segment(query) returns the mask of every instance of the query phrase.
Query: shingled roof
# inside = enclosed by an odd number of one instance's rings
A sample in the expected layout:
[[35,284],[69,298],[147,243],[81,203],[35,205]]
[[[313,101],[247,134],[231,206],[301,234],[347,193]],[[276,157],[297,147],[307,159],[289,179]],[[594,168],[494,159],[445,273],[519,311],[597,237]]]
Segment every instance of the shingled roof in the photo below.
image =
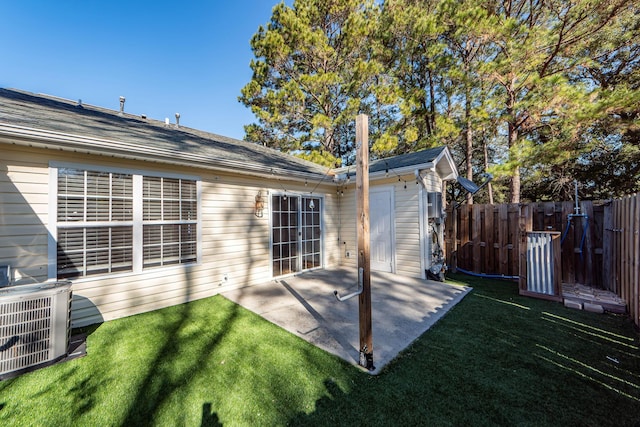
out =
[[437,159],[442,154],[446,147],[442,146],[423,150],[417,152],[405,154],[383,159],[380,159],[370,162],[369,167],[369,172],[372,173],[382,171],[389,169],[400,169],[408,167],[413,167],[417,165],[430,163]]
[[[396,175],[401,174],[414,173],[416,169],[420,170],[425,169],[437,170],[442,180],[449,180],[457,178],[457,170],[447,146],[440,146],[419,151],[371,161],[369,164],[369,172],[371,177],[382,178],[390,174]],[[334,170],[337,175],[345,177],[348,176],[356,176],[355,165]]]
[[[355,173],[353,166],[332,170],[308,161],[259,145],[144,117],[54,97],[11,89],[0,89],[0,136],[16,144],[73,151],[131,159],[232,171],[253,175],[275,175],[301,179],[324,180],[328,175],[347,174],[351,175]],[[446,147],[439,147],[373,161],[369,164],[370,174],[391,169],[395,171],[438,163],[446,179],[455,178],[456,171]]]
[[29,145],[107,155],[124,158],[220,169],[227,169],[246,173],[286,175],[293,177],[316,179],[327,175],[327,168],[263,146],[189,128],[116,111],[49,96],[8,89],[0,89],[0,136],[7,136],[15,143],[24,143]]

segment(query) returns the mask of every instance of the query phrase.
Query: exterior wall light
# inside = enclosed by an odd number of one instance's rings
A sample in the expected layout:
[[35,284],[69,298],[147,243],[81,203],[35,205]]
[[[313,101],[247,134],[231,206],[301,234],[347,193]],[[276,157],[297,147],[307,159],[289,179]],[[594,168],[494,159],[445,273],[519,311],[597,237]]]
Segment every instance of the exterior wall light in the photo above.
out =
[[263,217],[264,204],[264,200],[261,194],[261,192],[259,192],[255,197],[255,216],[260,218]]

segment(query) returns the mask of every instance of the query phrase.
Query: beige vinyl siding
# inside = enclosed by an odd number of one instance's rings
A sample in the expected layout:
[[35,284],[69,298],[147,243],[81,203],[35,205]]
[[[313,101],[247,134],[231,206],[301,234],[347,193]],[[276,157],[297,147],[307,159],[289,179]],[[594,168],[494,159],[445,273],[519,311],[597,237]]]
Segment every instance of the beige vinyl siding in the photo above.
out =
[[[426,175],[423,181],[426,187],[426,191],[433,192],[442,192],[442,181],[438,175],[434,173],[429,173],[431,174]],[[424,177],[424,172],[423,175]]]
[[[411,176],[401,177],[407,180],[407,189],[404,188],[404,182],[394,178],[373,181],[370,185],[370,189],[380,186],[393,187],[394,213],[394,229],[395,241],[393,246],[395,263],[395,274],[417,277],[421,277],[420,270],[420,244],[418,192],[418,187],[415,183],[415,179]],[[342,203],[342,241],[346,242],[342,252],[342,266],[357,267],[357,208],[355,188],[352,184],[345,192]],[[344,256],[346,251],[352,252],[350,259]]]
[[[201,263],[147,269],[140,273],[119,273],[73,280],[72,326],[76,327],[144,312],[214,295],[224,290],[252,285],[271,280],[269,191],[281,191],[282,185],[291,193],[309,194],[311,184],[297,183],[281,180],[248,177],[196,169],[167,166],[155,163],[126,161],[99,156],[64,153],[51,150],[25,149],[3,144],[3,157],[0,162],[0,264],[8,264],[25,278],[22,284],[47,280],[48,252],[49,177],[49,162],[64,162],[89,167],[128,169],[144,174],[181,174],[200,177],[201,181],[201,201],[199,214],[201,235]],[[326,183],[319,185],[313,195],[324,196],[323,234],[324,238],[324,265],[338,264],[335,208],[335,188],[328,178]],[[263,217],[255,216],[255,195],[262,193],[265,204]]]
[[[402,176],[400,182],[397,177],[372,181],[370,189],[379,186],[392,186],[394,193],[394,222],[395,240],[394,244],[395,274],[413,277],[423,277],[421,261],[422,254],[420,245],[423,238],[420,227],[421,203],[426,207],[425,201],[420,201],[420,195],[426,198],[426,191],[441,191],[442,181],[436,173],[428,173],[424,181],[426,188],[420,191],[422,185],[416,185],[414,175]],[[345,242],[340,253],[342,265],[356,268],[357,262],[357,220],[355,186],[351,184],[345,191],[341,204],[341,214],[342,219],[341,240]],[[348,259],[344,255],[344,251],[350,251],[352,256]],[[404,187],[406,179],[406,190]]]
[[[330,268],[340,265],[341,261],[340,253],[342,244],[340,241],[340,219],[338,209],[338,196],[336,193],[335,185],[327,185],[324,195],[324,205],[323,228],[322,227],[324,242],[324,264],[326,268]],[[329,177],[324,180],[330,181]],[[319,187],[316,192],[320,189]]]
[[42,167],[42,160],[28,151],[14,149],[10,147],[3,147],[0,163],[0,265],[10,265],[13,271],[14,280],[17,284],[39,282],[47,279],[47,256],[48,234],[47,230],[48,212],[48,169]]
[[[341,265],[355,268],[357,265],[357,205],[355,189],[355,184],[344,189],[344,193],[341,197],[340,205],[341,208],[339,213],[341,225],[340,228],[340,249],[339,253]],[[346,258],[346,252],[350,252],[350,257]]]
[[396,274],[413,277],[421,277],[420,254],[420,233],[419,216],[420,212],[419,203],[419,186],[415,184],[415,178],[412,176],[407,176],[402,178],[407,180],[406,189],[404,187],[404,182],[400,182],[396,181],[394,185],[395,193],[395,207],[394,211],[395,221],[395,232],[396,240],[395,244]]

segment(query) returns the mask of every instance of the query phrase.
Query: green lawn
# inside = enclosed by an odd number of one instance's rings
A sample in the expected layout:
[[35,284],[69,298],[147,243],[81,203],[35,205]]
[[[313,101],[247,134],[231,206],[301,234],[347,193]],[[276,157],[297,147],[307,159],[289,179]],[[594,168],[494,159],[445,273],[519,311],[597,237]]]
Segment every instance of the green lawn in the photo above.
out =
[[316,348],[219,296],[167,309],[105,323],[89,331],[88,356],[0,382],[0,426],[44,425],[48,426],[183,425],[476,425],[581,425],[640,425],[640,342],[632,324],[623,316],[601,315],[563,308],[562,304],[520,297],[513,283],[455,276],[455,281],[475,287],[467,297],[377,376],[372,376]]

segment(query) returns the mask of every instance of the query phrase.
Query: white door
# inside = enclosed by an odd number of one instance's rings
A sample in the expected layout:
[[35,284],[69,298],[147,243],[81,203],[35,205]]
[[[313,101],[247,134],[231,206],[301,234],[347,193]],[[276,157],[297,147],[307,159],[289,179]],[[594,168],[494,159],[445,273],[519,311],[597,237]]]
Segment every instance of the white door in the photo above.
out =
[[370,218],[370,268],[375,271],[392,272],[393,260],[393,244],[392,227],[393,221],[392,198],[392,190],[389,188],[370,190],[369,200]]

